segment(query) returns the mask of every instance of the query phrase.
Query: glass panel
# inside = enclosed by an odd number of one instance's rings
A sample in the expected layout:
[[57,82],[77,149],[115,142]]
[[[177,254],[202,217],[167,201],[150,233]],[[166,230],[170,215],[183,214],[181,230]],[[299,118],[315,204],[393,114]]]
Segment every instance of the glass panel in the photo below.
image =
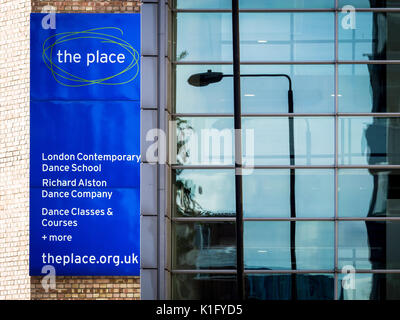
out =
[[395,170],[355,169],[353,170],[345,169],[339,171],[338,181],[339,187],[338,194],[339,216],[344,217],[396,217],[400,216],[400,170]]
[[[243,175],[243,195],[244,217],[291,217],[290,198],[290,169],[284,169],[262,170],[257,169],[250,175]],[[295,177],[295,209],[296,217],[334,217],[334,170],[304,169],[292,170]]]
[[192,86],[188,82],[189,77],[194,74],[207,72],[208,70],[212,70],[214,72],[222,72],[225,74],[233,74],[232,66],[228,65],[176,65],[176,113],[229,113],[233,114],[233,84],[232,77],[225,77],[219,82],[211,84],[207,86],[199,87]]
[[235,223],[221,222],[208,223],[196,222],[176,222],[172,225],[173,241],[173,252],[172,257],[173,263],[173,269],[232,269],[236,268],[236,234]]
[[334,60],[334,14],[329,12],[303,13],[240,13],[240,27],[241,61],[298,61],[321,60]]
[[400,6],[400,1],[398,0],[339,0],[339,7],[342,7],[347,5],[351,5],[357,8],[399,8]]
[[[334,299],[334,278],[333,274],[252,274],[248,274],[246,277],[246,299],[271,300],[289,300],[293,299],[302,300],[330,300]],[[297,297],[292,297],[294,291]]]
[[232,19],[230,13],[177,13],[176,24],[177,43],[176,44],[176,55],[175,57],[177,61],[232,61]]
[[235,178],[233,170],[186,170],[176,170],[173,175],[173,214],[176,216],[235,216]]
[[343,221],[339,223],[339,242],[338,263],[340,268],[347,266],[357,269],[400,269],[400,250],[398,244],[400,240],[400,221],[394,221],[386,222],[382,221]]
[[269,1],[261,0],[239,0],[239,5],[241,9],[287,9],[296,8],[300,9],[305,8],[334,8],[335,2],[334,0],[284,0],[286,1],[278,0],[267,0]]
[[339,163],[345,165],[396,165],[400,164],[400,146],[399,142],[400,136],[400,118],[362,117],[341,117],[339,120]]
[[[333,269],[334,263],[334,226],[333,222],[321,221],[299,221],[295,222],[283,221],[246,221],[244,225],[244,260],[245,268],[250,269],[271,269],[275,270],[284,269],[289,270],[295,268],[299,270],[307,270]],[[291,248],[291,240],[295,243],[295,247]],[[293,250],[295,251],[295,260],[291,254]],[[291,224],[296,227],[291,229]]]
[[232,1],[230,0],[200,0],[202,1],[196,0],[174,0],[175,4],[175,7],[179,9],[231,9],[231,7]]
[[[290,165],[289,142],[289,118],[285,117],[252,118],[248,117],[242,119],[242,125],[243,129],[254,129],[254,148],[251,148],[251,138],[243,139],[243,154],[247,164],[253,158],[256,165]],[[332,165],[334,162],[334,118],[326,117],[296,117],[293,119],[294,153],[294,161],[296,165]]]
[[237,288],[236,275],[224,274],[172,274],[172,300],[231,300],[238,299],[237,292]]
[[394,64],[390,65],[378,64],[365,64],[361,65],[339,65],[339,112],[365,113],[372,112],[400,112],[400,102],[398,93],[400,88],[400,65]]
[[233,122],[233,118],[229,117],[199,118],[188,118],[177,118],[175,123],[177,136],[177,151],[176,149],[177,159],[172,159],[172,163],[176,163],[190,165],[197,165],[201,164],[206,165],[228,165],[234,163],[234,145]]
[[338,285],[339,300],[400,300],[400,274],[352,274],[339,274]]
[[292,79],[294,110],[295,113],[334,113],[334,66],[330,65],[259,65],[255,66],[243,65],[241,69],[242,78],[241,82],[242,104],[242,113],[288,113],[288,80],[284,77],[246,77],[245,74],[286,74]]
[[349,13],[339,13],[339,19],[342,23],[339,24],[339,59],[344,60],[396,60],[400,58],[400,41],[398,37],[400,18],[400,14],[391,12],[386,13],[382,12],[358,12],[353,16]]

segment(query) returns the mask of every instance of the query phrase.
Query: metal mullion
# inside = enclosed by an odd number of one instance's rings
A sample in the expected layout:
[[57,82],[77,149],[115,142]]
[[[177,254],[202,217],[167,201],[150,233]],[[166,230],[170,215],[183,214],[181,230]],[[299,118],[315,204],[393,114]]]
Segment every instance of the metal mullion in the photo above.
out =
[[[310,165],[312,166],[304,165],[257,165],[251,166],[247,165],[243,165],[243,169],[279,169],[336,169],[358,169],[393,170],[400,170],[400,165],[336,165]],[[173,170],[186,169],[235,169],[235,165],[190,165],[170,164],[170,166]]]
[[327,270],[323,270],[319,269],[315,270],[294,270],[290,269],[282,270],[260,269],[253,269],[255,270],[250,269],[246,269],[244,274],[308,274],[312,273],[321,274],[333,274],[335,271],[331,269]]
[[[338,7],[336,8],[269,8],[239,9],[239,13],[304,13],[311,12],[309,13],[324,12],[330,12],[341,13],[342,9]],[[175,13],[232,13],[232,9],[212,9],[214,8],[206,9],[208,8],[200,9],[182,9],[172,8],[171,11]],[[355,8],[355,12],[400,12],[400,7],[396,8]]]
[[[350,113],[337,112],[333,113],[243,113],[241,117],[248,117],[246,118],[255,117],[316,117],[330,117],[334,116],[343,117],[378,117],[385,118],[400,117],[400,112],[398,113]],[[198,118],[205,117],[234,117],[234,114],[230,113],[169,113],[169,116],[173,118],[186,117]],[[337,84],[334,86],[337,87]],[[337,70],[335,73],[337,74]]]
[[[299,61],[290,61],[287,60],[283,61],[241,61],[241,65],[322,65],[337,64],[341,65],[356,64],[363,64],[367,65],[372,64],[400,64],[400,60],[336,60],[321,60]],[[172,61],[171,63],[174,65],[233,65],[232,61],[209,61],[205,60],[203,61]]]
[[178,269],[175,269],[171,270],[171,273],[176,274],[229,274],[236,275],[237,273],[238,272],[234,269],[184,269],[180,270]]
[[233,216],[234,217],[213,217],[209,216],[211,217],[173,217],[172,216],[171,221],[176,222],[205,222],[209,223],[216,222],[235,222],[236,220],[237,219]]
[[288,217],[252,217],[250,218],[244,218],[244,221],[339,221],[366,221],[364,222],[371,221],[387,222],[392,221],[400,221],[400,217],[325,217],[327,218],[321,217],[298,217],[294,218]]
[[[338,261],[338,163],[338,137],[339,139],[338,130],[338,124],[339,120],[338,115],[339,110],[338,105],[338,67],[339,53],[338,49],[339,41],[338,27],[339,19],[337,10],[335,10],[335,23],[334,25],[335,29],[334,34],[335,40],[334,51],[335,49],[334,82],[334,87],[335,97],[334,101],[335,117],[335,130],[334,134],[335,148],[335,153],[334,186],[334,251],[334,271],[337,271]],[[334,300],[338,300],[338,273],[334,272]],[[338,9],[338,0],[335,0],[335,9]]]

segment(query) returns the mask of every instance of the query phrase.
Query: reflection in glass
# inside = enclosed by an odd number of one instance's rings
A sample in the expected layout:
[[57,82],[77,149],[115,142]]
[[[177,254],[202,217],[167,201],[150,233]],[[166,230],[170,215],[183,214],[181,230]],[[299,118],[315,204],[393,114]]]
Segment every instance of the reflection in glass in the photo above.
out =
[[212,165],[228,165],[234,163],[234,145],[233,122],[233,118],[229,117],[215,117],[211,118],[201,117],[198,118],[194,117],[181,117],[175,119],[176,131],[176,159],[172,159],[171,162],[174,163],[189,165],[203,164]]
[[286,1],[278,0],[267,0],[269,1],[261,0],[239,0],[239,7],[242,9],[290,9],[295,8],[293,9],[312,8],[334,8],[335,4],[335,0],[284,0]]
[[343,221],[339,223],[339,240],[338,263],[340,268],[347,266],[351,266],[357,269],[400,269],[400,250],[398,244],[400,240],[400,221]]
[[339,112],[365,113],[372,112],[400,112],[400,102],[398,93],[400,88],[400,65],[396,64],[384,65],[386,64],[363,64],[359,65],[339,65]]
[[321,60],[334,60],[334,14],[330,12],[289,13],[282,12],[278,13],[240,13],[240,25],[241,61],[298,61]]
[[226,74],[232,74],[232,66],[228,65],[176,65],[176,96],[175,109],[177,113],[229,113],[233,114],[233,84],[232,77],[225,77],[219,82],[203,87],[196,87],[189,84],[187,79],[193,74],[205,72],[209,70]]
[[339,7],[342,7],[346,5],[351,5],[356,8],[400,8],[400,0],[339,0]]
[[339,217],[396,217],[400,216],[400,171],[396,170],[382,169],[378,170],[374,169],[345,169],[339,170],[338,183],[339,187],[338,194]]
[[295,275],[285,274],[248,274],[246,277],[246,299],[269,300],[288,300],[293,299],[292,295],[293,285],[293,278],[295,278],[296,286],[296,299],[301,300],[332,300],[334,297],[334,278],[333,274],[299,274]]
[[[400,20],[400,13],[390,12],[357,12],[355,18],[355,27],[344,28],[339,23],[339,60],[396,60],[400,59],[400,41],[398,36]],[[339,21],[342,21],[349,13],[339,13]]]
[[176,52],[175,59],[178,61],[232,61],[232,21],[230,13],[177,13],[176,30],[177,37],[176,44]]
[[400,300],[400,274],[379,274],[357,273],[348,275],[339,274],[338,283],[339,300]]
[[[243,195],[244,217],[285,217],[287,218],[291,216],[290,203],[290,169],[280,169],[264,170],[256,169],[252,174],[243,176]],[[296,217],[334,217],[334,170],[304,169],[295,169],[295,189]]]
[[172,300],[231,300],[238,299],[237,292],[237,286],[236,275],[232,274],[172,274]]
[[[294,117],[294,161],[296,165],[332,165],[334,162],[334,118],[328,117]],[[289,142],[289,123],[288,118],[282,117],[272,117],[258,118],[245,117],[242,121],[242,129],[254,129],[254,163],[257,165],[290,165]],[[246,139],[243,142],[243,154],[247,160],[251,155],[247,154],[246,143]]]
[[174,269],[232,269],[236,268],[236,231],[234,223],[226,222],[203,223],[201,222],[175,222],[172,227],[173,239],[173,246],[172,263]]
[[[244,256],[245,268],[250,269],[268,269],[277,270],[282,269],[286,270],[297,269],[302,270],[306,269],[311,270],[326,270],[333,269],[334,264],[334,223],[326,221],[299,221],[295,222],[283,221],[246,221],[244,225]],[[291,223],[295,225],[295,234],[291,233]],[[291,250],[295,252],[295,265],[291,254]],[[294,240],[295,247],[291,249],[291,240]]]
[[176,170],[173,175],[173,214],[176,216],[235,216],[235,179],[233,170],[192,170],[186,169],[184,170]]
[[174,0],[174,4],[175,8],[182,9],[231,9],[231,7],[232,1],[230,0],[200,0],[202,1],[196,0]]
[[339,120],[339,163],[346,165],[396,165],[400,164],[400,118],[368,117],[341,117]]
[[[330,65],[259,65],[255,66],[243,65],[241,68],[241,74],[288,74],[292,80],[294,103],[294,113],[334,113],[334,67]],[[242,76],[241,80],[242,108],[242,113],[288,113],[288,82],[286,78],[278,77],[260,77],[254,78]]]

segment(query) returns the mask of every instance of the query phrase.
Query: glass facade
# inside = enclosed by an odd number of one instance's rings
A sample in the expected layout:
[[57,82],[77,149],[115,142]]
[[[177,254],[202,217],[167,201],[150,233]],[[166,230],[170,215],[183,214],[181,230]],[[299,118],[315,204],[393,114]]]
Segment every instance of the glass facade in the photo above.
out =
[[[233,53],[232,0],[206,1],[175,0],[172,10],[172,83],[173,97],[170,119],[172,123],[173,149],[170,161],[171,175],[171,294],[173,299],[234,299],[242,294],[238,291],[238,263],[242,263],[244,270],[244,295],[246,299],[283,300],[309,300],[400,299],[400,250],[397,245],[400,233],[400,101],[398,91],[400,84],[400,41],[397,35],[400,24],[400,1],[283,0],[275,1],[239,0],[239,9],[241,124],[244,131],[241,146],[245,169],[242,178],[243,234],[237,234],[236,215]],[[187,80],[200,72],[220,76],[205,85]],[[237,261],[238,237],[243,239],[243,261]],[[293,90],[293,106],[288,91]]]

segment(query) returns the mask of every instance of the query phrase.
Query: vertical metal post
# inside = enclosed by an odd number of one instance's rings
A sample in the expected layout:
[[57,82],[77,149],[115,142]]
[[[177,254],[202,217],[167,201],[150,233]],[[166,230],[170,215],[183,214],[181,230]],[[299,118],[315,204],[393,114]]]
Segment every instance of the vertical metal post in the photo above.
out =
[[239,299],[245,299],[244,280],[244,268],[243,245],[243,211],[242,188],[242,157],[241,124],[241,100],[240,77],[240,48],[239,25],[239,7],[238,0],[232,0],[232,27],[233,49],[233,68],[234,118],[235,140],[235,187],[236,209],[236,222],[237,268],[237,287]]

